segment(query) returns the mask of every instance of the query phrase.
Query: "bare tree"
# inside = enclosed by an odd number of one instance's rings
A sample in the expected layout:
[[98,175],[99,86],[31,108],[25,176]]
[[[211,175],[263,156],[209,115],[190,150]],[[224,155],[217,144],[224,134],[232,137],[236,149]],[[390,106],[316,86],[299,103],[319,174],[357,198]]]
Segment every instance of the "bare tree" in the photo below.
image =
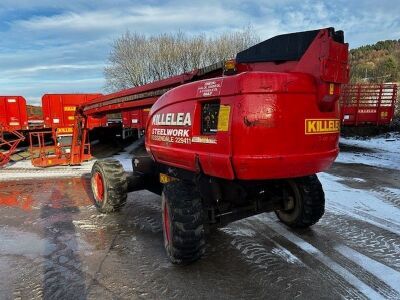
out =
[[186,72],[222,61],[234,57],[236,53],[249,47],[259,42],[259,37],[255,34],[253,29],[249,26],[240,31],[231,33],[227,32],[215,37],[208,38],[203,34],[192,36],[188,36],[181,32],[173,33],[166,33],[148,37],[142,34],[127,32],[119,38],[114,41],[108,59],[108,65],[104,71],[106,82],[106,90],[113,91],[141,85],[150,82]]

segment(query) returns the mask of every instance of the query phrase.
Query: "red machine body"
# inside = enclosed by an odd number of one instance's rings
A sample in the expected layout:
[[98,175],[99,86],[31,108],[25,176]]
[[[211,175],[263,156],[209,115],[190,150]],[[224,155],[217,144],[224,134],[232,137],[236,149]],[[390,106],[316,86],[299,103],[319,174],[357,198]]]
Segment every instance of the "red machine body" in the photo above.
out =
[[346,126],[354,126],[370,124],[377,125],[388,125],[392,120],[394,115],[397,96],[397,84],[349,84],[343,88],[340,101],[341,105],[341,116],[342,124]]
[[[137,120],[136,126],[142,128],[143,110],[151,106],[144,132],[131,148],[133,172],[128,175],[121,163],[113,159],[95,161],[91,173],[91,187],[96,207],[102,213],[114,212],[126,204],[127,193],[145,189],[162,196],[161,207],[164,243],[167,255],[173,264],[188,264],[200,258],[205,250],[207,231],[256,214],[274,211],[280,221],[293,228],[307,228],[320,220],[325,210],[325,198],[321,183],[315,174],[328,168],[337,156],[340,125],[339,99],[341,84],[348,83],[348,45],[344,43],[343,32],[329,28],[281,35],[262,42],[237,54],[236,60],[214,65],[139,87],[104,96],[79,108],[72,143],[78,151],[82,142],[83,124],[88,116],[127,110],[132,111],[126,120]],[[71,157],[72,164],[80,162],[83,155],[73,150]]]
[[26,101],[24,97],[20,96],[0,96],[0,125],[7,130],[28,130],[28,119],[26,105]]
[[[59,129],[61,131],[65,131],[72,134],[72,128],[74,125],[76,107],[83,104],[91,101],[103,95],[101,94],[45,94],[42,98],[42,107],[43,111],[44,127],[47,128]],[[89,129],[105,126],[108,119],[104,116],[100,118],[89,117],[87,125]],[[70,128],[69,131],[64,128]]]
[[278,38],[280,49],[278,53],[282,53],[282,41],[295,42],[300,46],[295,49],[305,48],[297,53],[287,53],[281,57],[275,53],[267,57],[259,57],[262,43],[240,53],[236,57],[235,75],[194,82],[177,87],[160,97],[152,107],[146,129],[146,149],[158,163],[225,179],[261,180],[299,177],[317,173],[330,167],[339,152],[338,143],[340,126],[339,97],[341,84],[348,82],[348,45],[331,29],[324,29],[310,32],[308,38],[303,32],[300,41],[297,35],[284,35],[264,42],[267,48]]

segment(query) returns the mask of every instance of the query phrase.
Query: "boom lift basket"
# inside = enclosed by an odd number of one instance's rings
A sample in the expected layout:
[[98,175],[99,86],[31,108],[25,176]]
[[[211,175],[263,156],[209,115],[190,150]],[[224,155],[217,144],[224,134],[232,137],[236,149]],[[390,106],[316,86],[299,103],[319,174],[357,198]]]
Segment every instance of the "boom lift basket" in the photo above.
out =
[[[74,139],[71,135],[71,141],[67,142],[62,142],[61,140],[57,140],[56,135],[54,131],[44,131],[40,132],[30,132],[30,150],[31,160],[33,165],[39,167],[46,167],[60,165],[70,165],[73,160],[74,154]],[[91,158],[90,151],[90,144],[87,140],[87,137],[85,133],[85,142],[83,146],[82,160],[88,160]],[[48,142],[51,141],[51,144]],[[80,144],[79,147],[80,150]]]

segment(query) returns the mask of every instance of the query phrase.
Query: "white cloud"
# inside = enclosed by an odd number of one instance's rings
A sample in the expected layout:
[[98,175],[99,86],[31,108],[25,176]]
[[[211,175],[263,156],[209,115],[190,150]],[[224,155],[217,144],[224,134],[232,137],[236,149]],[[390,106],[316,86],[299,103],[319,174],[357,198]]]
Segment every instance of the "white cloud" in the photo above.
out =
[[214,35],[224,31],[235,30],[251,24],[263,39],[282,33],[314,29],[330,26],[345,30],[345,36],[351,47],[386,39],[400,39],[400,1],[381,0],[378,5],[374,0],[350,1],[345,0],[327,1],[316,1],[278,0],[260,1],[224,0],[220,1],[198,0],[187,2],[176,0],[158,1],[160,0],[144,1],[121,0],[113,1],[102,0],[90,1],[79,0],[69,1],[39,0],[1,0],[0,5],[0,88],[0,93],[10,92],[29,95],[33,99],[37,99],[46,91],[99,91],[103,85],[102,70],[108,54],[112,40],[119,36],[127,30],[148,34],[154,34],[180,30],[190,34],[203,33]]

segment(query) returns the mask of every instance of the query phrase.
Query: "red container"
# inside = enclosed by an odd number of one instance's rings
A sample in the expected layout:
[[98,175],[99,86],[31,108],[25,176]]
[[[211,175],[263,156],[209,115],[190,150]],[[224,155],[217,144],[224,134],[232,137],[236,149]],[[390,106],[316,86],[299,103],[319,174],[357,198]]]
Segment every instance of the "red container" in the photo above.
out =
[[[70,128],[74,126],[75,113],[76,107],[82,104],[90,101],[102,95],[103,94],[45,94],[42,98],[42,104],[44,124],[44,128]],[[106,117],[100,118],[88,117],[88,128],[92,129],[96,127],[101,127],[106,125],[107,119]]]
[[28,120],[26,108],[26,101],[24,97],[20,96],[0,96],[0,125],[7,130],[28,130]]

